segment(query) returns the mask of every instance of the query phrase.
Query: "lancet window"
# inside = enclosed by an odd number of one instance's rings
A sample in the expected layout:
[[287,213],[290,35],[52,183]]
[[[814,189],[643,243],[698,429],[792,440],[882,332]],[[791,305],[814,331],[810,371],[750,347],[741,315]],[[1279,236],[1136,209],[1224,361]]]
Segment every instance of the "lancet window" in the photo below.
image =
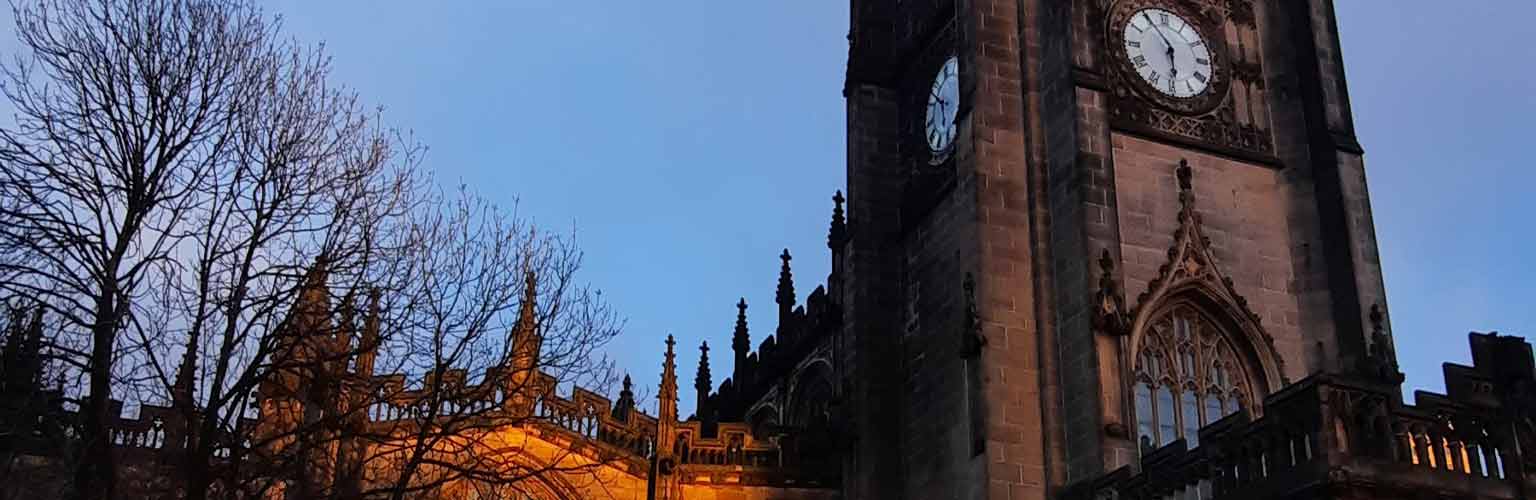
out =
[[1198,445],[1198,429],[1249,406],[1252,400],[1245,369],[1228,338],[1217,325],[1187,304],[1173,308],[1152,323],[1143,336],[1136,356],[1133,395],[1138,441],[1144,453],[1183,438],[1191,449]]

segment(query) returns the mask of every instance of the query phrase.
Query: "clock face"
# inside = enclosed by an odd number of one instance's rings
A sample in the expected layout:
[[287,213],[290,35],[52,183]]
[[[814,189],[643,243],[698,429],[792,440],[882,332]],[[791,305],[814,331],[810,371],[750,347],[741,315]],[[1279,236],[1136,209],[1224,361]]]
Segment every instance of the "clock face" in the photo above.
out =
[[950,56],[935,77],[928,98],[924,133],[931,151],[935,157],[935,161],[941,161],[945,158],[956,136],[956,121],[959,101],[958,68],[958,59]]
[[1127,22],[1124,30],[1125,56],[1138,75],[1155,89],[1166,95],[1179,98],[1189,98],[1203,94],[1209,87],[1213,73],[1211,52],[1197,26],[1174,13],[1163,9],[1151,8],[1135,12]]

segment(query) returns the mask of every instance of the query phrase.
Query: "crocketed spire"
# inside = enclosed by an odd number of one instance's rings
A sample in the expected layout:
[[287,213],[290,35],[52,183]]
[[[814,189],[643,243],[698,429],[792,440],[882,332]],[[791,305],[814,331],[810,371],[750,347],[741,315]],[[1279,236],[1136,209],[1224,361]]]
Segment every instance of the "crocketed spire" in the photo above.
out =
[[711,394],[712,384],[708,355],[709,349],[707,342],[702,342],[700,346],[700,355],[698,369],[695,380],[696,396],[696,415],[703,424],[702,433],[706,436],[714,436],[716,427],[716,418],[714,398]]
[[4,379],[0,381],[0,389],[15,395],[33,392],[42,382],[42,364],[41,345],[43,308],[37,305],[29,316],[23,309],[13,309],[11,316],[3,358],[0,358],[0,369],[4,369]]
[[780,257],[782,262],[776,296],[776,303],[780,306],[781,316],[787,316],[787,314],[793,307],[795,303],[795,293],[790,262],[792,258],[787,248],[782,253]]
[[361,338],[357,347],[358,351],[357,361],[355,365],[355,372],[364,377],[369,377],[373,375],[374,367],[380,340],[381,304],[380,306],[381,294],[380,289],[374,288],[369,290],[368,300],[369,300],[367,315],[364,322]]
[[537,289],[537,275],[530,269],[525,274],[524,289],[518,319],[513,331],[512,364],[511,368],[514,373],[531,371],[538,364],[538,357],[542,342],[542,334],[539,330],[536,311]]
[[658,419],[667,422],[675,422],[677,415],[677,410],[676,406],[678,394],[677,379],[675,369],[675,356],[674,347],[676,342],[673,336],[669,334],[665,342],[666,348],[658,398],[660,404],[658,410]]
[[194,337],[193,341],[189,342],[177,371],[172,389],[172,402],[175,406],[189,410],[193,404],[193,399],[195,392],[194,378],[196,369],[197,345]]
[[297,337],[291,337],[287,340],[295,340],[323,334],[327,335],[332,334],[328,328],[331,312],[328,285],[329,259],[322,254],[316,258],[314,264],[308,269],[298,290],[294,310],[294,317]]
[[1385,324],[1386,318],[1380,304],[1373,304],[1368,317],[1371,324],[1370,341],[1366,354],[1360,361],[1360,371],[1383,382],[1394,384],[1399,384],[1404,380],[1404,376],[1400,371],[1396,359],[1391,339],[1386,330]]
[[612,415],[616,420],[627,422],[630,414],[633,410],[635,406],[632,389],[631,377],[627,374],[623,377],[622,386],[618,399],[613,406]]
[[707,396],[712,386],[708,355],[709,348],[706,340],[700,345],[700,352],[701,352],[695,380],[695,387],[701,396]]
[[737,357],[736,361],[739,366],[750,350],[751,346],[746,314],[747,304],[744,298],[741,298],[737,305],[738,313],[733,334],[732,346]]
[[847,230],[843,205],[846,200],[839,189],[832,199],[834,202],[834,206],[828,240],[829,249],[837,250],[846,242]]

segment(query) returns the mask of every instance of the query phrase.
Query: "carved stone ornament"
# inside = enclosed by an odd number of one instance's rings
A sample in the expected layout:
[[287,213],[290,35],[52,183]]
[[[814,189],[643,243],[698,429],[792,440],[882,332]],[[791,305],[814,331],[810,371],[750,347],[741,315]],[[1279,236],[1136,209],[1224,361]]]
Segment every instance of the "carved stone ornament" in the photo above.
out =
[[1399,384],[1403,382],[1404,376],[1400,371],[1396,360],[1390,337],[1385,328],[1385,314],[1379,304],[1373,304],[1370,310],[1369,319],[1371,324],[1370,345],[1365,356],[1360,361],[1360,371],[1367,376],[1384,383],[1391,384]]
[[[1135,306],[1130,312],[1130,332],[1145,331],[1161,307],[1170,300],[1183,296],[1198,297],[1203,305],[1233,321],[1233,334],[1242,336],[1244,342],[1252,347],[1269,390],[1276,390],[1286,382],[1283,360],[1274,344],[1274,339],[1261,326],[1261,318],[1248,307],[1247,300],[1236,291],[1232,279],[1220,271],[1209,238],[1204,235],[1200,217],[1195,208],[1195,197],[1192,187],[1192,171],[1187,162],[1181,160],[1177,172],[1181,209],[1178,216],[1179,224],[1174,243],[1167,251],[1168,260],[1159,268],[1158,275],[1138,297]],[[1139,337],[1132,335],[1130,352],[1140,352]]]
[[1100,288],[1095,297],[1096,310],[1093,315],[1093,326],[1095,330],[1106,334],[1120,336],[1130,334],[1131,313],[1126,309],[1124,297],[1114,275],[1114,261],[1108,249],[1104,249],[1099,262],[1101,270]]
[[971,359],[980,355],[987,342],[981,331],[981,321],[977,306],[975,294],[976,283],[972,274],[967,273],[963,283],[965,298],[966,310],[961,335],[960,357],[964,359]]

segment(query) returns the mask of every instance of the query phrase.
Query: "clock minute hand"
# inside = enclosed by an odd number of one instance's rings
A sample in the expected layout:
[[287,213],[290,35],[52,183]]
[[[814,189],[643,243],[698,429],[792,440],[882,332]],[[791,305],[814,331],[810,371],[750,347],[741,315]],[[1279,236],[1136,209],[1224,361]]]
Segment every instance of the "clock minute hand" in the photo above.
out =
[[1157,24],[1150,17],[1146,12],[1142,12],[1143,16],[1154,29],[1154,30],[1160,37],[1167,47],[1172,47],[1171,43],[1161,31]]
[[1155,32],[1165,44],[1166,49],[1165,53],[1170,61],[1170,67],[1173,67],[1174,57],[1174,49],[1172,44],[1161,31],[1160,27],[1150,17],[1146,12],[1142,12],[1143,16],[1154,29]]

